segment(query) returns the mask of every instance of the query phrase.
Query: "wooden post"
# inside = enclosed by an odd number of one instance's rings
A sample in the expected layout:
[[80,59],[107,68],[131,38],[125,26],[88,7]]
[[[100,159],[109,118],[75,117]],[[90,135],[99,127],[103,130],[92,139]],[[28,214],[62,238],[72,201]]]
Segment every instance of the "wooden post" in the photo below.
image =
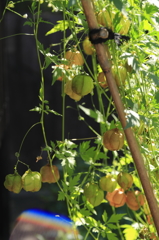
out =
[[[116,109],[124,131],[135,165],[143,187],[144,191],[153,219],[158,235],[159,237],[159,210],[152,187],[150,183],[146,169],[144,165],[143,156],[142,158],[138,144],[131,128],[124,129],[126,125],[126,121],[123,104],[121,100],[118,88],[114,79],[111,72],[111,67],[109,62],[106,56],[103,44],[95,44],[94,46],[96,50],[97,57],[100,65],[102,69],[105,74],[110,92],[112,96]],[[93,6],[91,0],[81,0],[81,1],[86,18],[88,23],[89,29],[92,29],[99,28],[94,12]]]

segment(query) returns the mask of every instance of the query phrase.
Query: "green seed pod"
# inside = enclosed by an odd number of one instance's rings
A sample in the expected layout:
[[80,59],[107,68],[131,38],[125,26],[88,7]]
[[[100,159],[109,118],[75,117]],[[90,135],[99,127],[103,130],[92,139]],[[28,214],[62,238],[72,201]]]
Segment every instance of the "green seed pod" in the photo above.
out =
[[122,189],[126,190],[130,188],[131,187],[133,183],[133,179],[132,175],[126,172],[120,172],[117,176],[117,181],[119,185],[120,185]]
[[111,192],[112,192],[116,189],[117,185],[117,181],[116,180],[113,176],[109,174],[109,175],[104,176],[100,178],[99,183],[100,188],[104,191]]
[[84,190],[84,195],[86,198],[90,198],[95,196],[98,191],[99,188],[97,184],[93,183],[89,183],[89,182],[85,185]]
[[22,187],[22,179],[20,175],[15,171],[15,173],[13,174],[8,174],[5,178],[4,184],[5,188],[9,190],[10,191],[14,192],[15,193],[19,193],[21,191]]
[[40,190],[42,184],[41,181],[41,174],[38,172],[32,172],[30,169],[24,173],[22,177],[22,186],[25,191],[28,191],[35,192]]
[[104,197],[104,192],[100,189],[98,185],[94,183],[87,183],[84,188],[84,196],[86,197],[87,201],[91,203],[94,207],[98,206],[103,201]]
[[88,198],[87,201],[88,201],[95,207],[99,205],[100,205],[104,198],[104,192],[99,188],[98,187],[98,191],[97,191],[95,196],[91,198]]
[[77,94],[74,92],[73,93],[72,86],[72,80],[68,80],[70,81],[67,81],[64,87],[64,91],[68,96],[76,101],[79,101],[81,98],[81,96]]
[[82,74],[75,76],[72,80],[72,89],[75,94],[76,92],[76,94],[81,96],[81,97],[86,95],[92,92],[92,91],[94,87],[92,78],[90,76],[83,74]]

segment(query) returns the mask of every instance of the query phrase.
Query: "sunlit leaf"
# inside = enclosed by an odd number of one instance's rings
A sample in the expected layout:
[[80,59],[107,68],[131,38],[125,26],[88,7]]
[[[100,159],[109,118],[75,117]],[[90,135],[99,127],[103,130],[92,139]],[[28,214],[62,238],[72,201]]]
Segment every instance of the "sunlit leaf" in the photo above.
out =
[[104,122],[104,119],[102,114],[100,114],[102,113],[97,110],[95,111],[91,109],[83,107],[84,106],[79,105],[79,108],[87,115],[95,119],[98,123],[103,122]]
[[73,25],[73,22],[72,21],[64,20],[66,21],[62,20],[58,20],[60,21],[56,21],[59,23],[57,24],[49,31],[45,34],[46,36],[57,32],[59,31],[63,31],[66,30],[70,25],[70,28],[72,23]]
[[98,226],[97,222],[94,218],[90,217],[87,217],[85,218],[86,222],[89,226],[96,227]]
[[136,240],[139,234],[138,235],[138,231],[131,226],[128,226],[123,232],[126,240]]
[[124,129],[131,128],[129,127],[136,126],[140,126],[140,119],[139,115],[135,112],[131,110],[127,109],[129,110],[125,110],[126,114],[127,123]]
[[104,222],[107,222],[108,216],[107,217],[107,212],[105,210],[102,215],[102,218]]

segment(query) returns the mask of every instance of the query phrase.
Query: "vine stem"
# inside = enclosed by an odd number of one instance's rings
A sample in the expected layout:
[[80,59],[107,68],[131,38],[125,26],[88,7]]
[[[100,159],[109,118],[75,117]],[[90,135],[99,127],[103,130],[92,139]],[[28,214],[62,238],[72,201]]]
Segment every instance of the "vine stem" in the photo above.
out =
[[[107,57],[104,50],[104,45],[102,44],[96,44],[95,47],[98,60],[101,67],[106,77],[109,89],[111,94],[121,123],[131,152],[134,162],[135,165],[143,187],[145,194],[153,219],[158,235],[159,237],[159,210],[152,186],[149,179],[146,169],[144,165],[144,161],[139,148],[138,144],[131,128],[125,128],[127,123],[126,120],[123,103],[120,97],[119,91],[112,74],[111,70],[111,66]],[[97,29],[99,28],[91,0],[81,0],[81,1],[86,18],[86,19],[88,23],[89,29]]]
[[20,155],[21,149],[25,139],[32,128],[39,124],[40,124],[40,122],[36,122],[38,123],[33,124],[28,130],[24,136],[22,140],[21,145],[20,145],[18,153],[20,157]]
[[18,33],[16,34],[7,36],[0,38],[0,40],[2,40],[12,37],[24,35],[27,36],[34,36],[34,34],[24,33]]
[[[41,123],[42,131],[44,139],[44,141],[47,148],[48,145],[46,135],[44,124],[44,119],[45,97],[45,89],[43,69],[41,61],[40,54],[38,47],[38,39],[37,34],[38,36],[38,30],[40,15],[40,1],[38,4],[37,17],[37,19],[34,26],[34,32],[36,44],[37,55],[38,59],[39,65],[41,76],[41,90],[40,88],[41,94],[42,108],[41,117],[41,121],[40,121]],[[50,153],[47,149],[47,152],[50,164],[52,163]]]

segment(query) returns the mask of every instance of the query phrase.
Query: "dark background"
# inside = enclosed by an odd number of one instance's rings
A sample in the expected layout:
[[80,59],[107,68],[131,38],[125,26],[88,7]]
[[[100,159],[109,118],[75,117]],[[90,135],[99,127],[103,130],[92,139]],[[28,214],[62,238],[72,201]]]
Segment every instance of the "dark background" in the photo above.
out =
[[[31,208],[37,208],[44,209],[59,213],[67,214],[66,208],[64,202],[58,203],[56,207],[54,205],[57,199],[57,186],[52,187],[48,184],[44,184],[41,190],[36,193],[27,193],[23,190],[18,194],[12,193],[5,189],[3,184],[6,175],[14,172],[14,167],[16,163],[16,159],[15,154],[19,149],[22,140],[25,134],[32,125],[40,120],[40,114],[28,111],[38,105],[39,101],[38,97],[40,85],[40,73],[36,51],[35,40],[33,36],[24,36],[20,35],[4,39],[0,41],[0,157],[1,161],[0,176],[1,200],[1,220],[0,224],[1,228],[0,235],[0,239],[4,240],[8,240],[11,231],[14,225],[15,220],[22,211]],[[36,162],[36,157],[40,155],[42,146],[44,148],[44,144],[40,125],[36,125],[30,132],[24,142],[21,152],[20,159],[31,167],[32,171],[39,171],[41,166],[46,165],[46,155],[43,156],[43,160]],[[76,103],[68,97],[66,97],[66,105],[72,108],[66,108],[65,138],[74,138],[93,137],[92,133],[83,122],[78,120],[78,115],[76,109]],[[28,26],[22,26],[26,20],[11,12],[7,11],[0,25],[0,38],[20,33],[32,33],[32,28]],[[45,95],[50,104],[50,108],[60,113],[62,112],[61,82],[57,80],[51,88],[52,76],[52,70],[50,66],[45,72]],[[61,117],[50,114],[45,119],[45,124],[48,141],[61,140]],[[61,32],[45,37],[45,33],[51,28],[51,25],[44,24],[40,24],[39,31],[39,39],[44,45],[44,49],[55,43],[60,42],[63,36]],[[53,13],[44,11],[42,16],[44,20],[50,21],[54,23],[58,20],[62,19],[62,13]],[[15,10],[23,15],[27,13],[31,18],[27,5],[23,3]],[[18,164],[18,172],[22,175],[27,170],[25,165]],[[80,101],[86,102],[86,107],[91,106],[91,99],[89,95]],[[0,16],[2,16],[2,12],[5,6],[5,1],[0,0]],[[99,126],[92,120],[91,125],[98,131]],[[59,45],[54,50],[58,51]],[[58,161],[57,164],[61,169]],[[96,92],[94,98],[96,100]]]

